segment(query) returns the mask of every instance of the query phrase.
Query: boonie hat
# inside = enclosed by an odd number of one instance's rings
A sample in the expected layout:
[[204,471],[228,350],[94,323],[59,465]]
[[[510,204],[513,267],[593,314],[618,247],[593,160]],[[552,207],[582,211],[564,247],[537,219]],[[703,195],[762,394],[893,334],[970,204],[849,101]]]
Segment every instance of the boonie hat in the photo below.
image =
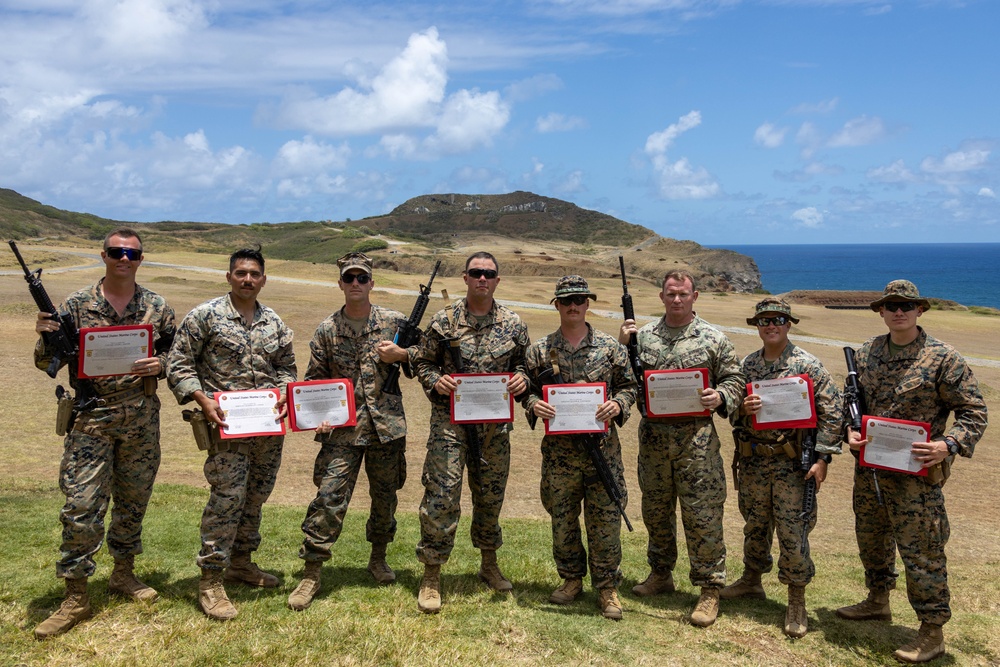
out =
[[768,297],[756,303],[754,316],[746,319],[747,324],[752,325],[756,325],[758,317],[765,313],[773,313],[786,316],[792,323],[799,324],[799,319],[792,316],[790,305],[783,300],[776,297]]
[[928,299],[921,297],[915,284],[907,280],[900,279],[889,282],[884,289],[882,297],[870,303],[871,309],[876,312],[888,301],[911,301],[916,303],[926,311],[930,309],[930,303]]
[[590,291],[588,283],[582,276],[576,275],[567,275],[557,280],[555,294],[554,298],[549,303],[553,303],[557,298],[578,295],[584,295],[595,301],[597,300],[596,294]]
[[358,252],[353,252],[345,255],[336,261],[340,270],[341,277],[350,269],[360,269],[370,276],[372,273],[372,260],[365,254]]

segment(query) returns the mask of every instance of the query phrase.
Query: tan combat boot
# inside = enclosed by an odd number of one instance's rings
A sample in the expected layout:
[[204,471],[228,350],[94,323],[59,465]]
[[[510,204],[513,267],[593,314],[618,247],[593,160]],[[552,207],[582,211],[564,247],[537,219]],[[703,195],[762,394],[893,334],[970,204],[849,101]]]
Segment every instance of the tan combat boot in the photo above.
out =
[[322,562],[318,561],[306,561],[304,568],[304,573],[303,578],[297,587],[290,595],[287,602],[290,609],[297,611],[302,611],[309,607],[313,599],[320,589]]
[[892,621],[892,614],[889,602],[889,592],[869,590],[868,596],[865,600],[854,605],[838,608],[835,613],[841,618],[848,620],[879,620]]
[[151,587],[136,578],[133,570],[134,556],[130,555],[115,560],[114,567],[108,582],[108,588],[109,592],[132,598],[139,601],[153,602],[157,599],[158,593]]
[[613,620],[622,620],[623,608],[617,594],[617,589],[613,588],[607,588],[599,590],[599,595],[598,604],[604,617]]
[[251,553],[246,551],[234,551],[231,560],[231,565],[225,570],[224,581],[234,583],[240,583],[250,586],[265,588],[273,588],[279,586],[279,581],[277,577],[260,569],[256,564],[251,561]]
[[785,620],[784,633],[788,636],[794,638],[802,638],[807,632],[808,617],[805,602],[805,586],[788,585],[788,603]]
[[441,565],[435,565],[425,564],[425,568],[418,595],[418,609],[424,613],[439,613],[442,604],[440,589],[440,575]]
[[761,582],[761,572],[746,567],[742,576],[735,582],[723,588],[720,592],[720,598],[725,600],[741,598],[762,599],[766,599],[766,594]]
[[911,642],[901,647],[895,651],[894,656],[900,661],[910,663],[920,663],[927,662],[943,654],[945,650],[942,626],[922,622],[916,638]]
[[373,543],[369,562],[367,568],[378,584],[392,584],[396,579],[396,575],[386,562],[386,557],[387,543]]
[[65,579],[66,591],[64,600],[58,609],[34,629],[35,639],[42,640],[60,635],[68,631],[81,621],[91,618],[91,611],[87,589],[87,578]]
[[224,587],[222,570],[204,568],[199,583],[199,604],[206,615],[216,620],[225,621],[236,617],[238,612],[229,599]]
[[572,603],[583,590],[582,579],[576,578],[564,579],[562,584],[550,595],[549,602],[554,604],[565,605]]
[[632,589],[633,594],[641,597],[654,596],[674,592],[675,586],[671,571],[653,569],[648,576],[642,583],[635,585]]
[[690,622],[694,625],[700,627],[707,627],[711,625],[716,621],[719,610],[719,588],[702,587],[701,591],[701,595],[690,617]]
[[479,579],[485,583],[493,590],[499,592],[507,592],[511,591],[513,587],[511,582],[504,577],[497,564],[496,551],[489,549],[481,549],[481,567],[478,574]]

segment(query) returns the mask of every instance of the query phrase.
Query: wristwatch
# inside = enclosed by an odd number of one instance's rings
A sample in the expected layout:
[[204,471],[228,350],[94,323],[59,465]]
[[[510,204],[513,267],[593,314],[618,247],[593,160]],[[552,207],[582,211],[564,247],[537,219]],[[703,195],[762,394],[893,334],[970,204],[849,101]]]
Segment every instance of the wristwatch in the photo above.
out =
[[817,460],[821,460],[825,462],[828,466],[832,461],[832,455],[828,453],[817,453]]
[[955,456],[959,455],[961,451],[961,447],[955,438],[951,436],[947,436],[943,439],[946,444],[949,455]]

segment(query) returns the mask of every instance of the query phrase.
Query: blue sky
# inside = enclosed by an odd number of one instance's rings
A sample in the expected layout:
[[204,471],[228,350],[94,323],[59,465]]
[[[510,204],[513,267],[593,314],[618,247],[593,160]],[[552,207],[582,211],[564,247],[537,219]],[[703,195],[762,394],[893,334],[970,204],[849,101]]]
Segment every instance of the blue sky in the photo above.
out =
[[1000,134],[1000,87],[997,82],[999,3],[989,0],[559,0],[373,3],[240,0],[0,0],[0,185],[57,207],[118,219],[253,222],[359,218],[384,213],[413,196],[430,193],[501,193],[520,189],[564,199],[650,228],[663,235],[713,245],[763,243],[1000,241],[1000,177],[996,149]]

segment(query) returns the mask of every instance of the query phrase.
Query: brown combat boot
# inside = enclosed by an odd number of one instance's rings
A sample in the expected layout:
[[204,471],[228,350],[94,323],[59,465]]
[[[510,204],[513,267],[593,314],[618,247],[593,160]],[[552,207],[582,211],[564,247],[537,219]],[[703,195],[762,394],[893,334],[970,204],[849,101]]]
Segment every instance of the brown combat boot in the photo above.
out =
[[153,602],[157,599],[158,593],[151,587],[136,578],[133,571],[134,561],[134,556],[130,555],[115,560],[114,567],[108,582],[108,588],[109,592],[132,598],[139,601]]
[[386,562],[387,543],[373,543],[369,562],[367,568],[378,584],[392,584],[396,579],[396,575]]
[[204,568],[199,583],[199,603],[201,608],[207,616],[216,620],[225,621],[236,617],[238,612],[229,599],[225,590],[223,582],[224,576],[222,570]]
[[839,608],[835,611],[838,617],[848,620],[879,620],[892,621],[892,614],[889,602],[889,592],[869,590],[868,598],[854,605]]
[[690,617],[690,622],[694,625],[700,627],[707,627],[711,625],[716,621],[719,610],[719,588],[702,587],[701,591],[701,595]]
[[313,599],[320,589],[322,562],[318,561],[306,561],[304,568],[304,573],[303,578],[297,587],[290,595],[287,603],[290,609],[297,611],[302,611],[309,607]]
[[570,578],[564,580],[562,584],[550,595],[549,602],[554,604],[565,605],[572,603],[580,594],[583,588],[582,579],[576,578]]
[[478,574],[479,579],[485,583],[493,590],[499,592],[507,592],[511,591],[513,587],[511,582],[503,575],[498,566],[495,550],[487,549],[481,549],[481,567]]
[[65,579],[66,591],[64,600],[56,611],[34,629],[34,635],[37,640],[43,640],[63,634],[80,622],[91,617],[91,610],[87,588],[87,577],[78,579]]
[[766,599],[766,594],[761,582],[762,573],[746,567],[742,576],[735,582],[723,588],[720,592],[720,598],[726,600],[741,598],[762,599]]
[[927,662],[945,653],[943,626],[922,622],[917,635],[913,641],[901,647],[894,652],[894,656],[900,661],[910,663],[920,663]]
[[622,620],[623,608],[617,594],[617,589],[613,588],[607,588],[605,589],[600,589],[599,594],[598,604],[604,617],[613,620]]
[[653,569],[645,580],[641,583],[636,585],[631,589],[633,594],[642,597],[654,596],[674,592],[675,586],[671,571]]
[[273,588],[279,586],[279,581],[277,577],[260,569],[251,559],[251,553],[246,551],[234,551],[231,560],[231,564],[225,571],[224,578],[225,582],[236,583],[241,583],[249,586],[265,588]]
[[788,585],[788,603],[785,620],[784,633],[788,636],[794,638],[802,638],[807,632],[808,619],[805,603],[805,586]]
[[439,613],[442,604],[440,589],[440,575],[441,565],[435,565],[425,564],[425,568],[418,595],[418,609],[424,613]]

